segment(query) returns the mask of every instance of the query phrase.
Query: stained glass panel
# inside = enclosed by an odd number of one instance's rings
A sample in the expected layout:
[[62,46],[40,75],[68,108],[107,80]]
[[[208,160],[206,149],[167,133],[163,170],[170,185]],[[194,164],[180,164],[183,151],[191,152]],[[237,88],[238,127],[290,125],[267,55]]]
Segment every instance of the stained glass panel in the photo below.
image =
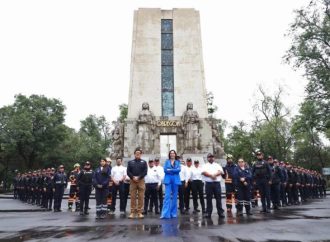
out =
[[162,63],[161,61],[162,67],[161,71],[162,89],[162,116],[174,116],[174,84],[173,61],[173,20],[169,19],[162,19],[161,22],[161,57]]
[[162,116],[174,116],[174,93],[172,92],[162,92]]
[[162,65],[173,65],[173,50],[162,50],[161,58],[162,60]]
[[164,49],[173,49],[173,34],[162,34],[161,37],[161,48]]
[[165,91],[172,91],[174,90],[173,75],[173,66],[162,66],[162,71],[161,75],[162,79],[162,90]]
[[161,32],[164,33],[172,33],[173,31],[173,20],[171,19],[162,19],[161,22]]

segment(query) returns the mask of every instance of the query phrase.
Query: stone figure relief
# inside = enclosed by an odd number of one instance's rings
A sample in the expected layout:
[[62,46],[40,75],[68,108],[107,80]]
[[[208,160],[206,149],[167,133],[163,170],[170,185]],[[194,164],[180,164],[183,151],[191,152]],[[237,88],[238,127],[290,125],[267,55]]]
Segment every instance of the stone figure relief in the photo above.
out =
[[213,122],[212,125],[212,138],[213,152],[216,158],[223,158],[223,157],[225,154],[223,146],[223,142],[220,139],[219,132],[217,128],[217,126],[215,122]]
[[181,118],[182,122],[182,128],[184,135],[185,146],[184,148],[185,152],[188,152],[197,153],[199,144],[198,145],[199,137],[199,116],[197,112],[193,110],[193,104],[188,102],[186,111],[183,114]]
[[123,125],[118,119],[112,132],[112,140],[113,138],[112,147],[112,152],[110,156],[111,158],[115,159],[118,157],[123,157],[123,143],[124,145],[123,138]]
[[137,128],[138,132],[137,137],[137,146],[141,147],[144,153],[153,153],[154,143],[155,121],[155,117],[153,113],[149,110],[149,104],[145,101],[142,105],[142,109],[139,113],[137,121]]

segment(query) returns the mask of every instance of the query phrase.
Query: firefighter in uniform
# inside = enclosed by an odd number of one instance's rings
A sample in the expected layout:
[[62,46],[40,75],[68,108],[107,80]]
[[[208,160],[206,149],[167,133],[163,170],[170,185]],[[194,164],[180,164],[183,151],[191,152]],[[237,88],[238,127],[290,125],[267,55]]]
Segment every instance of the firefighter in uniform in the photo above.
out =
[[79,199],[79,192],[77,184],[77,179],[80,172],[80,164],[76,163],[74,166],[74,170],[72,170],[69,177],[69,181],[71,182],[70,187],[68,203],[68,209],[71,210],[72,210],[73,203],[75,202],[75,207],[76,207],[75,211],[79,211],[80,200]]
[[237,165],[233,163],[233,156],[230,154],[228,154],[226,158],[227,162],[226,166],[223,168],[224,172],[223,177],[225,179],[226,197],[226,202],[227,212],[230,213],[231,213],[233,203],[234,204],[236,204],[235,197],[235,189],[234,185],[233,180],[234,171]]

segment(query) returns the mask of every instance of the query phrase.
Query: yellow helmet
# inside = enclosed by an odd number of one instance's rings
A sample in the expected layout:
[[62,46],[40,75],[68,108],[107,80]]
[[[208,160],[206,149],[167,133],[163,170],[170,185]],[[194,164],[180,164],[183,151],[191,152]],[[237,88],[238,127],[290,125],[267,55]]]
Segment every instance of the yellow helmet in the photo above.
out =
[[229,159],[233,159],[233,155],[229,154],[227,154],[226,159],[228,160]]

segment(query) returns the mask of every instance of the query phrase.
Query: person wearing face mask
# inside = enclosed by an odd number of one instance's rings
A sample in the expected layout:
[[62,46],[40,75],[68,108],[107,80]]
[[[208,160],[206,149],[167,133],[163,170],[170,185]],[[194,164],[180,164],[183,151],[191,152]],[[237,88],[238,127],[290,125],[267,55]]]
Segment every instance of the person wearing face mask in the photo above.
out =
[[259,190],[261,198],[262,208],[262,213],[269,213],[270,211],[270,187],[272,175],[271,169],[267,161],[264,160],[264,156],[262,152],[258,151],[256,154],[257,158],[257,160],[253,166],[252,171],[253,178]]
[[107,198],[109,191],[109,183],[111,174],[111,170],[109,166],[105,163],[107,163],[106,159],[101,159],[100,161],[100,165],[95,171],[93,177],[93,184],[95,188],[96,208],[96,219],[103,219],[106,217],[107,207]]

